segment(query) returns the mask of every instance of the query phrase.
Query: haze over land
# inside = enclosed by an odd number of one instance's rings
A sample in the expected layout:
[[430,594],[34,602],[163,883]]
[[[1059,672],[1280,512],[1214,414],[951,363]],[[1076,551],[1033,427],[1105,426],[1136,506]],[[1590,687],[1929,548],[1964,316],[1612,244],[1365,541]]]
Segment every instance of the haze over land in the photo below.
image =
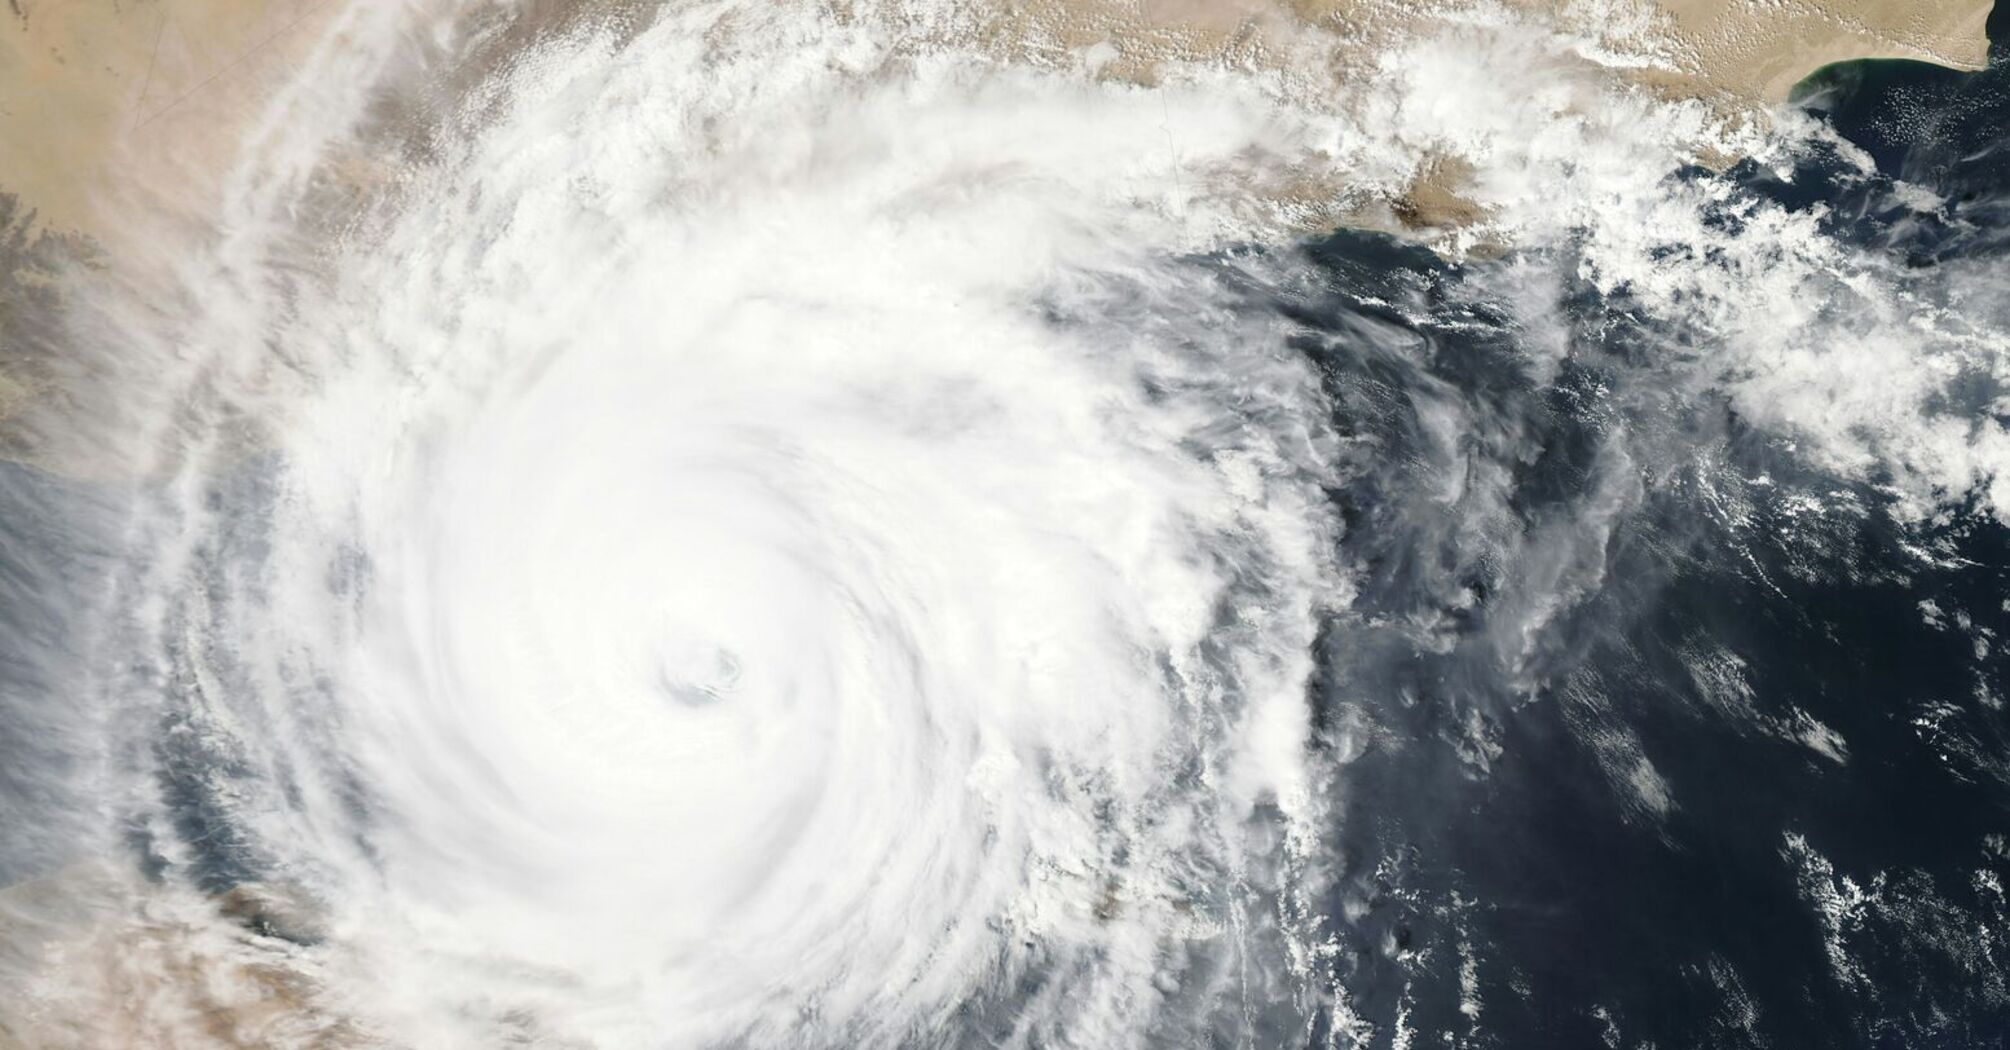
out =
[[[0,288],[16,289],[0,312],[0,413],[61,383],[44,330],[66,289],[56,275],[83,259],[150,279],[181,240],[211,223],[224,179],[274,97],[326,38],[345,4],[339,0],[17,0],[0,19],[0,196],[10,237],[0,252]],[[1724,0],[1506,0],[1506,10],[1532,11],[1582,35],[1581,61],[1614,65],[1614,73],[1673,95],[1705,98],[1729,113],[1779,103],[1797,80],[1824,64],[1857,57],[1903,57],[1974,70],[1986,62],[1988,0],[1800,0],[1766,5]],[[1491,18],[1485,6],[1449,0],[1025,0],[995,4],[952,32],[977,35],[1003,58],[1040,65],[1090,63],[1104,76],[1150,82],[1165,60],[1277,69],[1342,107],[1376,71],[1383,49],[1432,25]],[[1274,191],[1300,198],[1309,228],[1347,224],[1456,231],[1484,216],[1464,192],[1482,159],[1449,153],[1428,159],[1394,191],[1335,184],[1313,171]],[[429,18],[444,36],[461,23],[486,25],[495,57],[537,35],[642,6],[628,0],[510,4],[439,2]],[[398,177],[395,160],[361,154],[330,171],[365,193]]]
[[[205,196],[263,103],[304,60],[344,4],[330,0],[83,0],[19,0],[0,19],[0,190],[18,197],[17,212],[33,212],[39,229],[116,241],[132,211],[161,203],[163,183]],[[1808,0],[1766,4],[1719,0],[1588,3],[1583,0],[1508,0],[1585,31],[1588,45],[1608,36],[1654,58],[1635,75],[1668,91],[1747,102],[1780,102],[1795,82],[1821,65],[1850,58],[1901,56],[1972,70],[1986,62],[1988,0]],[[1108,75],[1148,77],[1154,62],[1166,57],[1294,67],[1306,53],[1329,69],[1337,95],[1355,78],[1371,74],[1376,47],[1433,20],[1460,18],[1470,4],[1387,0],[1028,0],[998,4],[986,21],[1001,51],[1044,63],[1104,47]],[[622,0],[583,0],[575,4],[467,5],[467,16],[558,24],[631,5]],[[442,20],[455,18],[451,4],[440,6]],[[154,189],[136,196],[136,181]]]

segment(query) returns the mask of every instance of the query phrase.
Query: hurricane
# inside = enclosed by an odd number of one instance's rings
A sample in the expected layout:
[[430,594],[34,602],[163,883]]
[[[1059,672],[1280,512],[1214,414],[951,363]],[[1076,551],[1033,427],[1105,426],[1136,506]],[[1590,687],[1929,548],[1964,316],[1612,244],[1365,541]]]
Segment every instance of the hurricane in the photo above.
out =
[[[2003,527],[2010,519],[2000,175],[1956,121],[1853,124],[1872,89],[1835,79],[1757,117],[1641,82],[1674,62],[1641,4],[1453,5],[1364,18],[1283,31],[1253,13],[1222,52],[1106,39],[1077,20],[931,0],[302,6],[302,59],[276,76],[200,183],[159,171],[126,182],[111,257],[64,253],[20,293],[43,390],[11,410],[0,494],[0,678],[0,1046],[1058,1047],[1990,1045],[2010,1016],[2004,949]],[[1995,133],[1994,69],[1936,106]],[[1450,185],[1452,218],[1417,218],[1424,183]]]

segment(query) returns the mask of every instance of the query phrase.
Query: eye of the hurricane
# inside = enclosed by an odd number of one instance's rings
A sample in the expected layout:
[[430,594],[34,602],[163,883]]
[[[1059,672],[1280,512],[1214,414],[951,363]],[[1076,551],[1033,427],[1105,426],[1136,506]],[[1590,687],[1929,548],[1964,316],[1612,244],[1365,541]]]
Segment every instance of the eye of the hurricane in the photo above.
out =
[[[433,468],[418,472],[410,516],[436,521],[439,540],[415,551],[406,578],[421,590],[403,605],[433,610],[417,637],[438,641],[436,656],[451,668],[453,719],[443,731],[479,741],[473,749],[517,798],[581,812],[565,816],[643,836],[687,825],[697,836],[732,827],[736,811],[761,825],[799,804],[776,796],[775,784],[820,789],[810,774],[828,763],[827,730],[863,704],[899,703],[905,689],[878,672],[887,639],[848,611],[879,563],[858,561],[853,537],[873,527],[842,463],[807,458],[758,393],[696,404],[647,359],[589,349],[556,362],[469,421],[456,419]],[[730,857],[741,845],[724,832],[703,856]]]
[[667,641],[659,654],[658,671],[660,685],[668,697],[678,703],[693,706],[704,706],[725,699],[738,688],[742,671],[739,659],[734,653],[710,643],[674,636]]

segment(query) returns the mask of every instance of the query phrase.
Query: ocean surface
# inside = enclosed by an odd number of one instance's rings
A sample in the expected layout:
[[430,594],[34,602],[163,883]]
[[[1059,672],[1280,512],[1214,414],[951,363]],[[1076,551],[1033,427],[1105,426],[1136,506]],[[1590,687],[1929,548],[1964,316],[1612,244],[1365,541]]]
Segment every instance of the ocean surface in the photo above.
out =
[[[1454,266],[1379,238],[1343,232],[1312,244],[1324,277],[1316,293],[1279,305],[1307,326],[1298,344],[1319,366],[1343,431],[1369,439],[1355,479],[1334,492],[1364,584],[1356,615],[1325,632],[1320,713],[1350,757],[1335,913],[1345,915],[1347,987],[1395,1045],[1743,1047],[1990,1047],[2010,1045],[2005,817],[2010,813],[2010,734],[2003,701],[2010,537],[2000,521],[1960,510],[1912,527],[1893,527],[1883,486],[1822,473],[1721,401],[1674,396],[1652,362],[1689,335],[1642,320],[1625,297],[1571,288],[1562,299],[1574,351],[1550,386],[1528,384],[1516,328],[1465,290],[1513,259]],[[1910,61],[1862,61],[1831,66],[1801,85],[1798,102],[1875,158],[1878,176],[1865,180],[1815,156],[1783,178],[1747,162],[1731,170],[1743,193],[1821,216],[1824,233],[1926,272],[1954,258],[2002,266],[2010,175],[2010,81],[2003,65],[1970,75]],[[1477,461],[1499,464],[1509,493],[1483,524],[1416,493],[1455,490]],[[1573,577],[1573,601],[1530,648],[1501,640],[1559,570]],[[1978,374],[1949,392],[1970,412],[2003,413],[2000,383]],[[1613,457],[1656,467],[1649,485],[1614,501],[1606,474]],[[1948,203],[1926,215],[1893,190],[1897,178]],[[1430,419],[1448,403],[1462,424],[1448,437]]]

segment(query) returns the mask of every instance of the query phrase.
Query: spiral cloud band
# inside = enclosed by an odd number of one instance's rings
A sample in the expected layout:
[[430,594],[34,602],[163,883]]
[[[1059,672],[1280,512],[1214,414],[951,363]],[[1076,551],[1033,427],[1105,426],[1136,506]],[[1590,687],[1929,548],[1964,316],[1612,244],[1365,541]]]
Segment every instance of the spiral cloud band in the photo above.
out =
[[[1331,536],[1314,483],[1326,442],[1312,371],[1238,312],[1217,266],[1188,261],[1247,203],[1204,183],[1239,153],[1310,149],[1316,126],[1275,116],[1248,88],[1146,92],[1060,75],[986,69],[973,55],[902,58],[816,20],[693,4],[626,40],[589,28],[508,69],[379,218],[303,252],[300,229],[247,192],[242,295],[209,304],[223,402],[265,436],[198,447],[166,508],[187,558],[154,578],[177,737],[159,751],[172,798],[139,804],[153,849],[188,869],[291,886],[321,909],[320,994],[330,1011],[427,1046],[490,1045],[499,1030],[606,1045],[892,1045],[939,1030],[1119,1047],[1311,984],[1309,945],[1281,923],[1310,884],[1300,855],[1314,812],[1305,694]],[[288,374],[230,356],[245,330],[269,332]],[[297,251],[313,277],[272,292],[270,259]],[[1030,995],[1052,1005],[1044,1037],[1008,1004]]]

